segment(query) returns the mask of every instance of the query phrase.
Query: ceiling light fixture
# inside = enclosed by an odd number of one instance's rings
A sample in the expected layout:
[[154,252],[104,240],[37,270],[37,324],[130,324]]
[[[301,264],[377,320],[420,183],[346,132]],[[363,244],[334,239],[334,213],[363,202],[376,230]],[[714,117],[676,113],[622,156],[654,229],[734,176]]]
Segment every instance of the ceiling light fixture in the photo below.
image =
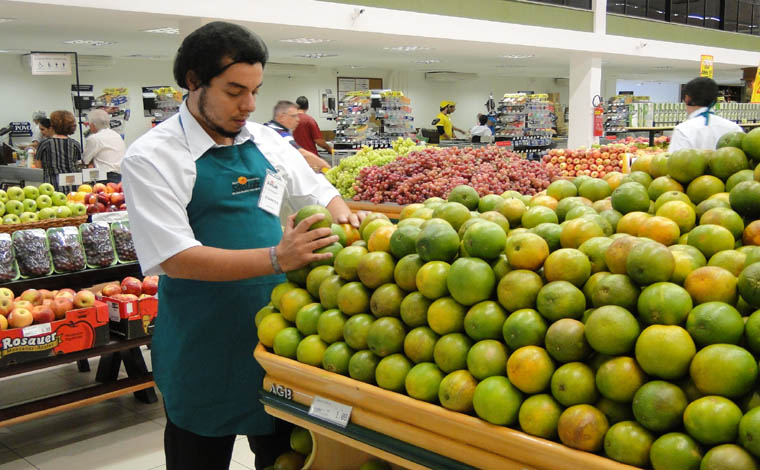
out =
[[527,68],[527,66],[526,65],[506,64],[501,64],[496,66],[498,68],[510,68],[508,69],[517,68]]
[[79,39],[75,40],[62,41],[66,44],[81,45],[87,45],[95,47],[105,46],[112,45],[116,44],[116,42],[105,41],[99,40],[88,40]]
[[654,66],[653,69],[658,70],[672,70],[673,68],[673,67],[668,65],[665,65],[661,66]]
[[433,48],[422,46],[407,45],[405,46],[391,46],[385,47],[382,49],[386,50],[400,52],[406,52],[423,51],[432,50]]
[[5,23],[12,22],[16,20],[16,18],[12,18],[4,17],[5,18],[0,18],[0,23]]
[[365,66],[361,65],[347,65],[346,67],[350,69],[358,69],[365,68]]
[[167,60],[171,57],[167,56],[155,55],[133,54],[128,55],[122,57],[124,58],[131,59],[136,59],[157,60]]
[[319,59],[338,56],[338,54],[326,53],[308,53],[304,54],[300,54],[295,57],[299,57],[311,59]]
[[173,35],[177,35],[181,34],[179,28],[171,27],[163,27],[159,28],[142,30],[142,32],[148,33],[163,34]]
[[306,38],[300,37],[302,38],[281,39],[280,42],[290,43],[303,44],[319,44],[323,43],[332,42],[332,40],[328,39]]
[[440,63],[441,61],[437,59],[427,59],[423,60],[418,60],[414,63],[427,65]]
[[534,54],[507,54],[502,56],[503,58],[510,59],[524,59],[536,57],[535,56]]

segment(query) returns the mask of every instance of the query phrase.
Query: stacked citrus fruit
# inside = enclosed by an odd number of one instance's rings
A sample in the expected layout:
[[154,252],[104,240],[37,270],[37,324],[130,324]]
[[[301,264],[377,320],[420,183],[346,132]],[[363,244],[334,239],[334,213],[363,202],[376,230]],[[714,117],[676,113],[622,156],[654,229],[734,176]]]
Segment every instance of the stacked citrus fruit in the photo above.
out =
[[380,214],[370,214],[359,229],[362,239],[337,251],[332,264],[313,267],[274,289],[271,304],[257,315],[260,341],[276,353],[456,411],[475,414],[485,421],[510,427],[635,466],[660,470],[721,469],[757,469],[760,455],[760,392],[757,387],[760,347],[760,203],[760,129],[746,135],[725,136],[718,151],[681,151],[637,161],[629,175],[609,173],[604,180],[584,176],[553,182],[546,191],[531,197],[512,192],[481,197],[466,185],[453,189],[446,200],[435,198],[405,207],[396,225]]

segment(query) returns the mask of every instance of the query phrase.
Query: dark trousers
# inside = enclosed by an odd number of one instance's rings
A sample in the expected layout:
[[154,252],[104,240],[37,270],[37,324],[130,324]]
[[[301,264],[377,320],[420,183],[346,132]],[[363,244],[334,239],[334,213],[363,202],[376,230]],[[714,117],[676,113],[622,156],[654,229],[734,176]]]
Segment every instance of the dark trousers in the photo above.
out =
[[[178,427],[167,417],[167,422],[165,430],[164,441],[167,470],[228,470],[230,464],[236,436],[210,437],[201,436]],[[250,448],[255,456],[255,469],[261,470],[274,464],[277,457],[291,448],[289,442],[292,425],[282,420],[275,420],[275,434],[263,436],[247,436]]]

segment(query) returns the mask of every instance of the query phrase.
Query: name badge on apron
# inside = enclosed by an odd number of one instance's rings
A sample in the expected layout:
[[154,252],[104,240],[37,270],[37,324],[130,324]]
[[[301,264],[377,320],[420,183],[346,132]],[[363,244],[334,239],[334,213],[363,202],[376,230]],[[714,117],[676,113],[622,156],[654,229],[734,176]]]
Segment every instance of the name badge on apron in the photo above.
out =
[[263,210],[275,216],[279,216],[280,210],[284,195],[285,189],[285,182],[282,176],[277,173],[267,170],[267,175],[265,179],[262,191],[259,198],[258,207]]

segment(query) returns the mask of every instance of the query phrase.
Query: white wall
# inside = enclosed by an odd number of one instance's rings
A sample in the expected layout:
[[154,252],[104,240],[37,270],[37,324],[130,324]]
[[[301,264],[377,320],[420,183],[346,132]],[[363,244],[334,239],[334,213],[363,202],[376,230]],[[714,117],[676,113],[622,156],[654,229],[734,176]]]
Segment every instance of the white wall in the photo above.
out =
[[[426,81],[422,72],[395,72],[379,69],[362,69],[337,73],[330,68],[319,68],[313,73],[298,72],[289,77],[280,74],[264,75],[264,84],[257,99],[257,109],[251,117],[255,122],[265,122],[271,119],[272,108],[278,100],[286,99],[293,101],[300,95],[308,96],[311,104],[310,114],[315,117],[322,129],[335,129],[335,122],[319,118],[318,107],[319,91],[329,87],[336,91],[338,76],[383,78],[385,87],[398,86],[411,98],[415,127],[427,127],[438,112],[439,101],[446,99],[457,102],[457,111],[452,117],[455,126],[467,130],[475,124],[476,115],[485,111],[484,103],[492,90],[497,101],[504,93],[522,90],[533,90],[538,93],[560,92],[560,102],[566,105],[568,101],[568,87],[566,79],[557,83],[550,78],[506,77],[480,77],[473,80],[443,83]],[[0,54],[0,68],[3,72],[0,90],[0,126],[12,121],[29,121],[34,110],[43,110],[49,113],[58,109],[72,110],[70,86],[74,81],[73,76],[32,76],[28,69],[22,67],[20,57],[16,55]],[[171,63],[167,61],[117,59],[116,63],[108,69],[80,72],[80,83],[93,85],[96,94],[109,87],[127,87],[129,91],[131,116],[125,127],[125,137],[128,144],[150,129],[150,118],[143,117],[141,87],[151,85],[176,85],[171,75]]]
[[635,96],[649,96],[652,102],[660,103],[661,102],[680,102],[680,82],[656,81],[630,80],[617,80],[616,85],[617,92],[624,91],[633,91]]
[[[61,109],[73,110],[70,87],[75,82],[75,76],[32,76],[30,71],[22,67],[20,55],[0,54],[0,70],[2,70],[2,85],[0,85],[0,125],[4,126],[10,121],[31,121],[32,112],[43,109],[48,115],[53,111]],[[131,116],[125,127],[125,136],[128,144],[150,128],[150,118],[143,117],[141,86],[174,84],[170,62],[159,61],[124,59],[117,59],[116,63],[108,69],[92,71],[80,70],[80,84],[93,84],[96,95],[105,88],[114,87],[128,87],[130,100]],[[78,138],[78,132],[74,137]]]

